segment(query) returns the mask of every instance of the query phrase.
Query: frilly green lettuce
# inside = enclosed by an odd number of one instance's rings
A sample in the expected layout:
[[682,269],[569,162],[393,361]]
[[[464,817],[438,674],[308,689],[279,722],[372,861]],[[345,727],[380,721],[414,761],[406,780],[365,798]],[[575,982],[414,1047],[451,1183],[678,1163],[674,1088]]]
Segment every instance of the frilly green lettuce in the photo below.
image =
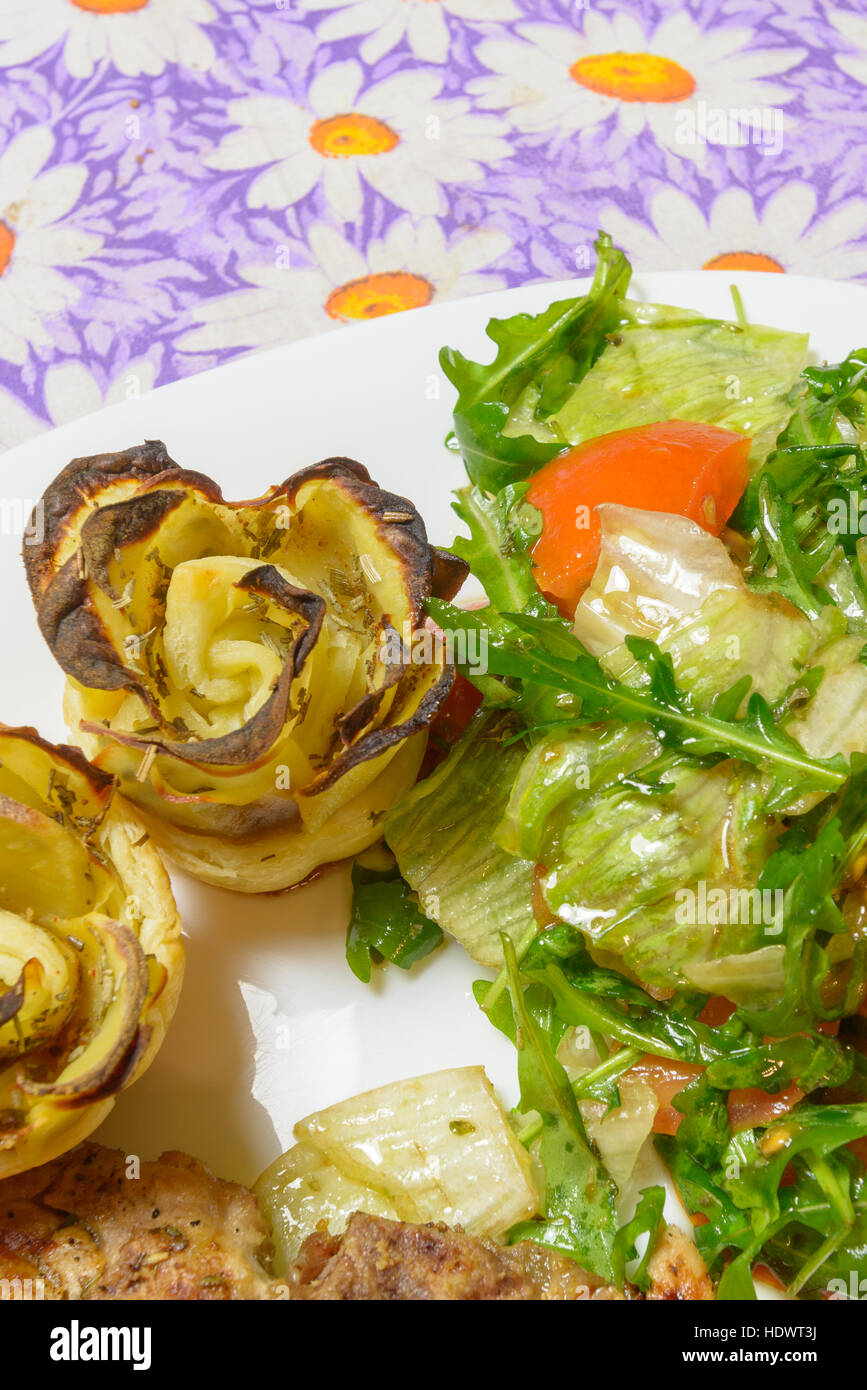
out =
[[417,784],[386,818],[386,837],[404,879],[416,893],[420,910],[458,940],[471,957],[482,964],[498,966],[502,962],[501,931],[520,941],[534,934],[536,925],[532,906],[535,862],[507,853],[493,838],[524,756],[520,743],[504,747],[503,738],[513,727],[497,716],[475,721],[448,758],[432,775]]
[[[696,312],[663,305],[623,303],[624,322],[596,364],[573,389],[547,426],[572,446],[602,434],[660,420],[681,419],[714,424],[752,437],[751,459],[754,464],[762,463],[791,412],[790,394],[806,360],[807,336],[758,325],[744,325],[708,318]],[[512,413],[518,420],[520,403]]]
[[618,957],[640,978],[660,988],[689,983],[688,967],[720,956],[756,950],[762,942],[763,924],[751,921],[701,921],[710,914],[688,911],[688,902],[679,896],[684,889],[697,895],[699,882],[724,891],[753,886],[778,833],[774,818],[762,814],[765,789],[759,772],[726,761],[711,769],[677,765],[664,774],[664,792],[649,792],[624,781],[662,751],[649,734],[633,729],[592,727],[564,736],[544,739],[528,754],[514,787],[500,834],[503,840],[546,866],[540,882],[547,906],[556,917],[579,928],[596,947]]

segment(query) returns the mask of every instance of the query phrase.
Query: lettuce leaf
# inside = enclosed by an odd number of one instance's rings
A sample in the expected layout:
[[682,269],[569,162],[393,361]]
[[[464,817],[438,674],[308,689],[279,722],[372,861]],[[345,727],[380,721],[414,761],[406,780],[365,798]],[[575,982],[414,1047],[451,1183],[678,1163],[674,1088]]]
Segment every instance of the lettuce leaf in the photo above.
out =
[[[786,872],[764,876],[782,826],[780,818],[797,799],[818,800],[819,825],[799,819],[791,830],[812,847],[824,865],[826,840],[834,873],[828,892],[837,891],[843,861],[832,845],[838,798],[855,826],[861,777],[841,756],[815,761],[781,728],[764,698],[754,692],[739,716],[749,678],[716,696],[708,714],[700,712],[676,682],[671,660],[644,638],[627,637],[626,648],[646,673],[648,684],[636,689],[610,679],[559,620],[500,614],[499,628],[490,634],[488,658],[492,672],[576,695],[588,725],[542,739],[529,751],[513,783],[495,839],[505,851],[546,865],[541,887],[551,913],[583,930],[599,947],[614,952],[643,979],[660,986],[700,982],[701,965],[786,944],[785,981],[805,958],[803,930],[828,929],[828,911],[815,922],[795,908],[802,895],[787,896],[784,921],[778,921],[776,896],[770,911],[754,909],[756,891],[785,894],[798,866],[786,851],[780,860]],[[679,894],[701,887],[737,900],[737,911],[688,913]],[[742,1002],[760,1010],[776,1003],[765,995],[740,994]],[[818,946],[814,962],[817,982],[829,970],[824,947]],[[477,614],[444,614],[452,624],[481,621]],[[785,1009],[802,1010],[804,1002],[786,989]],[[447,606],[436,604],[437,618]]]
[[[729,920],[720,925],[712,913],[684,911],[684,889],[697,901],[699,882],[726,893],[753,888],[777,833],[773,820],[760,812],[765,798],[761,779],[747,768],[736,772],[726,763],[710,770],[681,764],[664,773],[663,793],[618,784],[642,766],[643,756],[630,758],[627,732],[615,726],[602,735],[595,729],[541,742],[528,756],[527,763],[550,784],[560,761],[571,767],[583,760],[589,771],[587,787],[578,785],[573,774],[569,792],[545,819],[538,845],[538,858],[546,867],[540,884],[548,907],[556,917],[580,929],[599,949],[612,953],[643,980],[659,987],[688,984],[690,966],[724,955],[753,951],[764,944],[763,924],[727,913]],[[522,807],[513,800],[510,814],[520,817]],[[525,794],[529,800],[538,794],[531,781]]]
[[487,663],[490,673],[549,688],[580,703],[580,722],[618,720],[626,724],[648,724],[669,755],[711,764],[723,758],[738,758],[774,775],[765,806],[785,806],[796,796],[825,795],[840,789],[847,780],[847,764],[839,754],[826,759],[812,758],[776,723],[771,705],[756,691],[748,696],[749,676],[717,692],[709,711],[703,711],[677,683],[671,657],[646,638],[627,637],[625,645],[632,658],[645,672],[646,684],[639,686],[612,679],[561,621],[524,614],[501,614],[495,627],[477,613],[466,613],[443,601],[430,599],[427,610],[443,628],[484,631],[487,638]]
[[[751,461],[757,468],[764,460],[791,412],[790,394],[806,360],[808,336],[756,325],[741,325],[668,306],[629,303],[624,306],[626,320],[618,330],[615,341],[586,376],[575,386],[547,424],[570,445],[616,430],[667,419],[699,421],[752,436]],[[519,401],[513,419],[519,419],[522,405]]]
[[517,942],[524,942],[538,930],[532,907],[536,863],[505,852],[494,840],[494,831],[502,817],[511,787],[524,755],[521,745],[504,743],[515,730],[511,719],[486,713],[473,722],[447,759],[427,778],[422,781],[387,815],[385,835],[403,877],[417,896],[421,911],[457,939],[472,958],[483,965],[498,966],[502,963],[501,933],[505,932]]
[[751,689],[776,702],[790,686],[800,685],[802,670],[835,629],[832,615],[816,623],[773,596],[751,592],[722,541],[686,518],[608,504],[600,507],[601,549],[596,571],[574,614],[573,631],[610,673],[627,682],[647,679],[624,643],[628,636],[647,637],[670,655],[678,683],[693,696],[699,708],[708,708],[724,684],[730,687],[748,676]]

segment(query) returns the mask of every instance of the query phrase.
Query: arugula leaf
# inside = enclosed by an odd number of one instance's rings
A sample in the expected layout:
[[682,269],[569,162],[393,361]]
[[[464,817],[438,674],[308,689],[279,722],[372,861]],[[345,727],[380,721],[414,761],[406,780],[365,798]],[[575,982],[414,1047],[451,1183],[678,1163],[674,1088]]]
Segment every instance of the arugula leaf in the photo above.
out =
[[[545,944],[545,934],[530,945],[521,969],[528,978],[548,986],[554,997],[559,1016],[572,1026],[581,1026],[615,1039],[624,1046],[630,1046],[662,1056],[697,1063],[718,1057],[737,1047],[736,1041],[729,1042],[725,1035],[667,1009],[653,1006],[651,997],[616,972],[591,968],[579,957],[561,966],[550,961],[541,968],[534,963],[540,959],[539,947]],[[621,988],[615,989],[613,979],[607,992],[629,1006],[627,1010],[601,1001],[599,995],[610,983],[604,976],[616,977]]]
[[534,317],[523,313],[506,320],[491,320],[486,331],[497,347],[496,357],[489,365],[472,362],[456,349],[444,347],[439,357],[444,373],[459,392],[454,411],[454,428],[470,479],[483,489],[495,493],[508,483],[523,480],[564,447],[558,435],[541,442],[528,434],[510,438],[503,433],[513,403],[531,382],[535,387],[537,420],[544,421],[559,407],[569,387],[582,378],[606,347],[607,337],[617,327],[631,272],[627,259],[602,232],[595,243],[598,260],[590,292],[580,298],[558,302]]
[[758,1087],[772,1094],[776,1094],[796,1082],[805,1093],[824,1087],[839,1087],[851,1077],[854,1066],[854,1059],[850,1049],[844,1048],[836,1039],[818,1034],[802,1034],[758,1046],[737,1049],[711,1063],[705,1074],[710,1085],[723,1089]]
[[764,1240],[763,1255],[771,1266],[790,1278],[800,1297],[827,1297],[829,1293],[839,1298],[861,1298],[867,1289],[867,1186],[863,1169],[847,1151],[838,1151],[829,1164],[832,1175],[841,1186],[847,1184],[853,1218],[851,1224],[834,1223],[831,1205],[825,1190],[809,1171],[804,1171],[797,1186],[784,1189],[780,1195],[781,1215],[775,1231]]
[[862,852],[867,834],[867,755],[854,753],[851,760],[851,777],[841,795],[793,824],[782,836],[775,852],[768,860],[759,879],[759,888],[784,891],[782,916],[785,923],[784,994],[772,1008],[752,1011],[741,1009],[740,1014],[754,1031],[780,1038],[811,1025],[815,1016],[832,1020],[858,1004],[847,990],[838,998],[822,999],[822,986],[830,968],[827,954],[816,938],[820,931],[835,936],[846,928],[834,897],[848,870]]
[[580,699],[582,717],[597,720],[618,719],[626,723],[647,723],[665,748],[674,748],[696,759],[734,757],[774,772],[777,779],[765,806],[770,810],[814,791],[826,795],[844,786],[849,768],[840,754],[828,759],[813,759],[774,722],[771,705],[755,692],[750,698],[744,718],[720,718],[720,712],[731,714],[732,706],[718,701],[712,714],[697,711],[689,695],[677,688],[670,657],[645,638],[630,637],[625,640],[632,655],[644,666],[650,677],[650,686],[632,687],[607,676],[598,661],[589,654],[563,621],[518,613],[500,614],[505,621],[492,630],[478,614],[468,614],[440,600],[430,599],[427,609],[440,626],[454,630],[474,627],[487,631],[487,667],[494,674],[545,686]]
[[370,982],[373,961],[385,959],[406,970],[432,952],[443,941],[443,933],[439,926],[421,913],[409,888],[396,870],[381,872],[365,868],[356,863],[352,871],[353,899],[346,944],[346,959],[354,974],[364,983]]
[[[714,700],[711,713],[718,725],[735,725],[746,733],[759,736],[758,745],[751,740],[749,747],[742,745],[739,752],[729,745],[734,755],[761,766],[763,758],[774,766],[776,782],[764,801],[764,811],[783,809],[797,796],[803,796],[810,791],[826,789],[829,784],[823,781],[822,773],[832,769],[837,775],[837,787],[845,781],[846,764],[842,757],[826,761],[824,768],[806,766],[804,752],[800,745],[775,723],[772,706],[756,691],[749,698],[744,719],[736,719],[736,713],[747,691],[747,679],[743,678],[728,690],[719,693]],[[678,690],[671,655],[661,653],[655,644],[645,639],[631,636],[624,639],[628,650],[645,668],[650,677],[650,692],[671,712],[695,716],[696,711],[689,695]],[[721,751],[712,733],[709,739],[703,740],[698,729],[698,737],[675,738],[675,746],[697,757]],[[658,733],[665,734],[664,726]]]
[[805,367],[791,394],[792,414],[777,439],[775,448],[749,484],[732,520],[737,529],[748,530],[756,523],[757,494],[764,477],[772,476],[789,501],[803,500],[816,480],[818,465],[836,462],[852,454],[851,441],[842,439],[838,425],[842,415],[857,429],[864,425],[867,400],[867,348],[854,351],[840,364]]
[[796,532],[792,506],[781,497],[771,474],[761,478],[758,486],[754,534],[758,545],[763,543],[768,556],[765,572],[756,573],[753,561],[747,572],[749,587],[759,593],[775,592],[781,594],[812,619],[819,618],[823,607],[832,601],[830,595],[816,586],[817,576],[827,563],[834,546],[834,537],[829,531],[810,552],[802,549]]
[[[604,1101],[608,1106],[620,1104],[616,1083],[618,1077],[640,1059],[641,1051],[630,1047],[623,1047],[570,1083],[575,1100],[590,1099]],[[491,1003],[487,1002],[495,986],[488,980],[477,980],[472,987],[474,999],[487,1015],[491,1023],[517,1047],[518,1031],[508,993],[499,993]],[[555,1053],[568,1026],[556,1013],[550,991],[540,985],[532,984],[524,991],[525,1003],[547,1035],[551,1047]],[[532,1143],[542,1132],[542,1120],[522,1136],[523,1142]]]
[[[543,1033],[551,1050],[555,1053],[567,1029],[567,1025],[556,1015],[549,990],[531,983],[524,991],[524,1004]],[[493,1004],[487,1004],[487,998],[493,987],[490,980],[478,980],[473,983],[473,994],[476,1001],[486,1013],[489,1019],[509,1040],[519,1050],[519,1026],[513,1009],[509,992],[500,993]],[[533,1108],[529,1103],[521,1106],[522,1114]]]
[[[784,1171],[797,1155],[806,1153],[812,1164],[841,1147],[867,1134],[867,1104],[837,1105],[802,1102],[787,1115],[768,1126],[759,1139],[754,1130],[736,1135],[722,1156],[721,1168],[731,1174],[723,1180],[723,1185],[738,1207],[764,1213],[764,1220],[775,1220],[780,1214],[779,1188]],[[848,1203],[844,1196],[841,1209],[848,1215]]]
[[697,1161],[675,1137],[659,1135],[655,1139],[655,1147],[671,1172],[678,1193],[688,1212],[694,1215],[699,1214],[705,1217],[705,1223],[697,1228],[697,1243],[711,1268],[724,1250],[751,1238],[752,1232],[749,1215],[737,1207],[731,1198],[707,1168]]
[[731,1133],[725,1096],[713,1086],[706,1071],[687,1083],[672,1100],[673,1107],[685,1117],[678,1126],[678,1142],[700,1161],[712,1161],[718,1158],[729,1141]]
[[[760,1034],[748,1028],[739,1010],[724,1026],[711,1027],[692,1016],[704,1001],[700,996],[693,1000],[677,994],[668,1004],[656,1001],[642,987],[611,969],[597,965],[587,951],[581,931],[571,926],[553,926],[533,940],[522,961],[522,974],[551,991],[559,1017],[570,1026],[583,1026],[616,1040],[623,1046],[707,1067],[703,1075],[681,1091],[673,1104],[681,1113],[700,1122],[706,1136],[715,1133],[714,1151],[720,1151],[720,1136],[727,1142],[729,1129],[719,1106],[724,1104],[719,1092],[756,1086],[775,1095],[795,1081],[806,1094],[821,1087],[840,1087],[851,1078],[855,1062],[855,1051],[838,1040],[815,1032],[763,1044]],[[693,1126],[685,1121],[677,1133],[698,1157],[701,1151],[692,1140]]]
[[757,1296],[752,1277],[751,1269],[754,1251],[749,1248],[736,1257],[725,1269],[717,1287],[717,1301],[757,1301]]
[[[500,611],[519,610],[531,615],[560,621],[557,611],[539,592],[532,573],[530,552],[541,528],[541,514],[526,501],[527,483],[509,484],[493,497],[475,486],[458,490],[452,507],[470,531],[469,537],[457,536],[452,551],[470,564],[473,574],[480,580],[489,599],[489,605],[466,616],[464,627],[474,627],[480,636],[476,650],[485,650],[490,630],[502,625]],[[574,710],[564,706],[550,690],[527,681],[518,689],[510,688],[500,679],[474,668],[470,677],[490,705],[507,706],[520,715],[525,730],[560,725],[574,717]],[[524,738],[523,730],[515,738]]]
[[651,1282],[648,1267],[663,1228],[663,1211],[665,1199],[665,1189],[661,1186],[652,1186],[642,1191],[633,1217],[619,1229],[616,1242],[626,1263],[637,1258],[637,1241],[641,1235],[646,1234],[648,1238],[644,1255],[630,1277],[630,1281],[643,1291],[650,1287]]
[[[792,1278],[790,1292],[820,1288],[819,1278],[827,1279],[867,1268],[867,1198],[863,1165],[844,1147],[867,1133],[867,1105],[815,1105],[804,1102],[760,1132],[757,1128],[735,1135],[718,1155],[707,1154],[703,1165],[682,1142],[683,1123],[676,1138],[658,1137],[657,1149],[669,1165],[680,1194],[689,1211],[702,1213],[707,1221],[696,1230],[697,1243],[712,1271],[720,1266],[729,1250],[739,1252],[723,1272],[717,1295],[720,1300],[753,1298],[751,1266],[760,1255]],[[784,1173],[794,1176],[781,1188]]]
[[[504,625],[499,612],[516,610],[561,624],[558,612],[539,592],[532,573],[530,552],[541,526],[541,514],[526,501],[527,483],[509,484],[493,497],[474,486],[458,490],[452,507],[469,529],[470,537],[457,536],[451,549],[470,564],[473,573],[481,582],[489,599],[489,606],[464,614],[462,626],[479,634],[479,641],[472,650],[486,651],[490,632]],[[571,701],[565,704],[549,689],[529,681],[511,690],[500,678],[474,669],[468,675],[490,705],[507,706],[520,716],[525,730],[561,725],[576,717]],[[514,738],[524,738],[523,731]]]
[[546,1219],[521,1223],[509,1232],[510,1243],[528,1238],[567,1254],[606,1281],[623,1284],[623,1255],[616,1242],[616,1188],[588,1138],[568,1076],[555,1054],[556,1044],[528,1006],[511,939],[503,935],[503,949],[516,1032],[521,1105],[524,1113],[536,1111],[543,1117],[539,1154],[546,1176]]
[[452,504],[453,509],[470,530],[470,538],[456,537],[452,547],[455,553],[470,564],[472,572],[484,588],[493,610],[486,617],[494,619],[497,611],[524,611],[551,616],[557,612],[540,594],[532,574],[529,551],[541,531],[542,515],[526,501],[527,484],[509,484],[493,497],[476,486],[459,489]]
[[867,532],[867,457],[863,444],[867,402],[867,349],[859,349],[838,365],[805,368],[798,386],[795,409],[769,458],[752,479],[730,524],[752,535],[753,546],[746,570],[747,583],[758,592],[779,592],[812,618],[833,600],[847,613],[851,630],[867,631],[867,583],[856,542]]

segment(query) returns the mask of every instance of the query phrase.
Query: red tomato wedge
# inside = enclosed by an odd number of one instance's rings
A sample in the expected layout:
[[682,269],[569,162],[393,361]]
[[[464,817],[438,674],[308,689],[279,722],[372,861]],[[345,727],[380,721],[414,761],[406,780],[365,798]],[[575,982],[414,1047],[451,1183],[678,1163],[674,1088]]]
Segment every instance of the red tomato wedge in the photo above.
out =
[[[647,1054],[626,1073],[642,1080],[655,1092],[659,1105],[653,1124],[654,1132],[667,1135],[674,1135],[684,1116],[671,1104],[679,1091],[704,1070],[702,1066]],[[775,1095],[756,1089],[734,1089],[728,1095],[729,1121],[733,1132],[757,1126],[765,1126],[789,1112],[805,1094],[795,1085],[790,1085],[787,1089]]]
[[670,1103],[682,1088],[702,1073],[704,1069],[701,1065],[687,1063],[650,1054],[646,1055],[625,1074],[641,1079],[655,1092],[659,1105],[653,1124],[653,1132],[668,1135],[674,1135],[683,1117]]
[[431,724],[431,734],[439,737],[445,746],[450,747],[456,743],[467,727],[476,711],[482,702],[482,694],[459,672],[455,672],[453,684],[450,691]]
[[728,1020],[735,1011],[736,1007],[733,1003],[722,996],[710,996],[698,1017],[700,1022],[712,1027],[720,1026]]
[[482,695],[464,676],[456,671],[451,689],[431,724],[428,745],[419,775],[420,780],[429,775],[444,759],[460,738],[482,701]]
[[863,1137],[850,1142],[846,1147],[863,1163],[867,1166],[867,1138]]
[[729,1093],[728,1102],[729,1122],[734,1133],[758,1126],[766,1126],[785,1115],[803,1098],[804,1093],[793,1083],[784,1090],[773,1095],[757,1088],[734,1089]]
[[645,510],[668,512],[688,517],[717,536],[734,509],[748,481],[748,456],[751,439],[731,431],[702,423],[672,420],[610,433],[585,442],[548,462],[532,477],[526,499],[543,514],[543,530],[532,552],[536,584],[569,617],[594,573],[600,550],[600,523],[594,508],[602,503],[617,503]]

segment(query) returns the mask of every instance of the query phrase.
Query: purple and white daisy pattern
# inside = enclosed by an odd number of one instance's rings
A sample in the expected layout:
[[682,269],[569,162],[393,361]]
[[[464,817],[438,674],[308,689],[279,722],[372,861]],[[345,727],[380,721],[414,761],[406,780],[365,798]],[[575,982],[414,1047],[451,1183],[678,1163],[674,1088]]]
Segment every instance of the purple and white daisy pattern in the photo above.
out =
[[867,144],[862,133],[867,67],[867,25],[861,0],[771,0],[761,7],[739,0],[322,0],[0,0],[0,449],[75,417],[242,354],[350,323],[464,295],[586,272],[596,229],[605,226],[641,268],[743,268],[867,281]]

